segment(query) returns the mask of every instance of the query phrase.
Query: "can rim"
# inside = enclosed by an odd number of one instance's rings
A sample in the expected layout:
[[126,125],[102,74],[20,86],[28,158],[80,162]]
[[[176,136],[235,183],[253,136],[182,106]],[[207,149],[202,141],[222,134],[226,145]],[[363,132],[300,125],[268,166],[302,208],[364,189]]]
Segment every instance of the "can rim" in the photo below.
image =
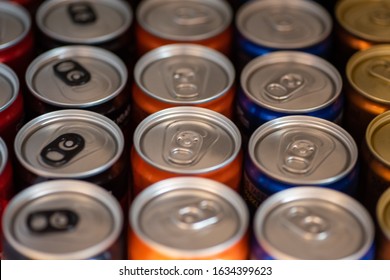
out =
[[7,164],[9,160],[8,155],[8,150],[6,145],[2,137],[0,137],[0,174],[2,174],[5,169]]
[[[205,40],[222,33],[224,31],[228,28],[233,20],[233,14],[232,10],[230,6],[226,1],[222,0],[199,0],[201,1],[191,0],[147,0],[139,3],[136,12],[136,16],[138,24],[145,30],[149,33],[161,38],[169,40],[187,42],[192,41],[196,41]],[[223,13],[225,20],[225,24],[204,34],[194,35],[190,35],[182,36],[171,34],[165,34],[156,30],[152,26],[145,24],[144,17],[145,13],[156,5],[160,5],[170,3],[183,3],[183,1],[194,2],[200,4],[208,4],[214,7]]]
[[[109,247],[119,238],[123,221],[123,215],[119,203],[104,189],[94,184],[88,182],[76,180],[53,180],[39,183],[31,186],[16,195],[10,202],[4,213],[2,223],[2,227],[5,239],[9,242],[12,247],[24,256],[31,259],[85,259],[94,257]],[[113,218],[114,226],[110,235],[104,240],[95,246],[72,253],[54,254],[41,252],[19,243],[12,234],[10,225],[13,224],[13,214],[17,213],[20,209],[31,201],[47,195],[64,192],[86,195],[103,203],[110,211]],[[52,188],[54,184],[56,187]]]
[[[209,102],[209,101],[217,99],[227,93],[233,86],[235,74],[235,70],[231,61],[223,54],[218,51],[202,45],[178,43],[180,44],[170,44],[159,47],[148,52],[141,57],[136,63],[134,69],[134,80],[136,84],[142,91],[144,93],[153,98],[165,103],[172,104],[200,104]],[[189,101],[175,101],[177,100],[163,98],[155,93],[148,90],[142,83],[142,77],[143,73],[151,63],[155,62],[161,59],[171,58],[180,55],[193,56],[203,58],[215,63],[222,68],[227,75],[228,79],[228,82],[225,88],[217,94],[201,100]]]
[[[241,135],[237,127],[230,119],[219,113],[205,108],[190,106],[179,106],[161,110],[147,117],[139,124],[135,130],[133,138],[133,146],[138,155],[146,162],[150,165],[160,170],[188,176],[197,174],[208,173],[228,165],[236,159],[241,150]],[[202,118],[206,120],[211,121],[215,124],[226,129],[234,140],[234,150],[229,158],[228,158],[223,162],[218,165],[194,170],[182,170],[177,168],[165,166],[154,162],[143,153],[140,145],[142,136],[148,129],[152,125],[160,121],[172,118],[174,116],[182,117],[183,113],[186,116],[192,116],[196,118]]]
[[[153,184],[139,194],[134,200],[129,210],[129,220],[131,228],[141,240],[160,252],[172,257],[183,258],[200,258],[218,254],[238,243],[245,235],[249,224],[249,213],[245,203],[237,193],[227,186],[219,182],[210,179],[198,177],[185,176],[166,179]],[[223,244],[219,244],[205,249],[191,250],[176,249],[159,243],[144,235],[138,222],[139,215],[144,205],[148,203],[152,199],[169,192],[183,189],[188,190],[198,190],[214,194],[223,199],[233,206],[237,212],[241,225],[239,229],[234,236]]]
[[[261,227],[262,223],[267,215],[278,206],[285,203],[301,199],[321,199],[338,205],[355,216],[360,218],[359,221],[363,227],[362,228],[366,230],[365,235],[367,239],[363,246],[355,253],[343,258],[345,260],[349,259],[354,260],[361,259],[369,250],[374,241],[374,225],[372,220],[366,209],[351,197],[341,192],[334,190],[320,187],[310,186],[297,186],[274,194],[261,204],[257,210],[254,217],[254,234],[257,241],[271,256],[277,259],[298,259],[293,256],[287,254],[273,247],[266,239],[263,235]],[[350,205],[351,209],[347,209]],[[358,213],[361,216],[357,216]]]
[[16,100],[19,93],[20,88],[20,84],[19,79],[13,69],[6,65],[7,64],[0,63],[0,75],[4,76],[4,77],[10,82],[13,89],[11,98],[9,99],[7,103],[0,107],[0,112],[4,111],[13,104],[15,100]]
[[385,221],[385,216],[383,215],[386,209],[390,207],[390,185],[387,190],[382,194],[377,204],[376,211],[376,215],[381,231],[382,231],[386,238],[390,240],[390,223]]
[[[32,95],[44,103],[65,108],[86,108],[99,105],[113,99],[123,91],[128,81],[128,72],[125,64],[117,55],[112,52],[99,47],[84,45],[74,45],[72,46],[65,46],[52,49],[41,54],[34,59],[29,65],[26,71],[25,78],[26,84]],[[109,95],[99,100],[79,104],[71,103],[59,102],[43,96],[33,87],[33,82],[36,72],[43,66],[57,59],[73,58],[77,55],[83,57],[94,58],[99,59],[113,67],[118,72],[120,76],[121,83],[119,87]]]

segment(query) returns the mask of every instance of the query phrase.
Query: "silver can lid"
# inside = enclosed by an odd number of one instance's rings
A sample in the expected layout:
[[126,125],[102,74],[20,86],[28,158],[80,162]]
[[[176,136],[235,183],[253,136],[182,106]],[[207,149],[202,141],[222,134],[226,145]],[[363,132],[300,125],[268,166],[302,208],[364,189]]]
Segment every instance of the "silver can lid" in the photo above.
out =
[[217,98],[225,94],[232,87],[235,77],[234,67],[227,57],[216,51],[204,46],[192,44],[173,44],[160,47],[147,53],[139,59],[134,68],[134,75],[137,85],[147,94],[163,102],[178,104],[193,104],[204,103]]
[[304,1],[264,0],[262,1],[251,1],[245,4],[238,10],[236,18],[236,26],[240,34],[245,38],[261,46],[279,49],[295,49],[308,47],[319,43],[326,39],[330,34],[332,29],[332,20],[328,12],[320,5],[312,1]]
[[172,257],[183,258],[205,257],[220,253],[232,246],[242,239],[248,228],[249,215],[245,203],[239,195],[224,184],[208,179],[196,177],[178,177],[164,180],[150,186],[138,195],[133,202],[129,213],[130,225],[135,234],[155,250]]
[[0,1],[0,27],[1,25],[0,34],[0,50],[2,50],[13,46],[20,42],[27,35],[31,28],[31,18],[29,13],[20,5],[8,2]]
[[84,178],[98,174],[110,168],[119,158],[123,152],[124,146],[124,137],[119,127],[112,121],[106,117],[100,114],[83,110],[61,110],[42,115],[30,121],[21,128],[16,136],[14,146],[17,159],[26,169],[40,176],[48,178],[68,178],[77,179]]
[[26,72],[26,83],[31,93],[37,98],[45,103],[64,108],[84,108],[101,104],[115,97],[122,92],[127,82],[128,75],[126,66],[121,59],[111,52],[98,47],[86,46],[66,46],[53,49],[42,54],[36,58],[29,66]]
[[0,174],[2,174],[6,166],[9,159],[8,158],[8,150],[6,145],[3,139],[0,136]]
[[129,28],[132,22],[133,13],[130,7],[125,1],[109,0],[85,0],[81,1],[75,0],[54,0],[50,1],[46,1],[39,6],[36,16],[36,22],[38,27],[46,36],[63,42],[77,44],[95,44],[102,43],[117,38],[125,33]]
[[254,219],[254,236],[268,254],[277,259],[299,259],[310,260],[333,259],[361,259],[368,252],[374,241],[374,228],[372,219],[364,207],[350,196],[334,190],[318,187],[296,187],[276,193],[263,202],[257,210]]
[[[122,229],[123,215],[119,203],[107,191],[96,185],[87,182],[74,180],[55,180],[41,183],[32,186],[17,194],[10,202],[4,214],[3,221],[3,230],[5,238],[13,249],[27,258],[32,259],[86,259],[110,253],[107,251],[118,238]],[[110,258],[107,254],[105,257]]]
[[136,151],[144,160],[154,167],[170,172],[181,174],[199,174],[219,169],[231,163],[237,156],[241,148],[241,136],[238,129],[233,122],[224,116],[214,111],[207,109],[188,106],[180,106],[172,108],[165,109],[151,115],[142,121],[135,130],[133,143]]
[[337,69],[325,60],[319,57],[308,53],[288,51],[277,51],[254,59],[245,66],[241,74],[241,86],[245,95],[258,105],[276,111],[294,113],[308,112],[318,110],[328,106],[337,100],[341,94],[342,86],[342,79]]
[[339,180],[350,174],[357,164],[357,147],[352,137],[343,129],[339,126],[329,121],[315,117],[307,116],[294,116],[281,117],[268,122],[258,128],[252,135],[249,141],[248,147],[249,157],[258,169],[268,176],[276,180],[293,185],[307,185],[330,184]]
[[191,41],[208,39],[221,33],[228,28],[232,21],[233,15],[232,11],[228,3],[223,0],[147,0],[141,2],[138,7],[136,13],[137,21],[143,29],[156,36],[162,38],[179,41]]
[[11,68],[4,64],[0,63],[0,86],[1,90],[0,95],[0,112],[2,112],[8,108],[15,100],[16,99],[18,94],[19,94],[19,80],[15,73]]

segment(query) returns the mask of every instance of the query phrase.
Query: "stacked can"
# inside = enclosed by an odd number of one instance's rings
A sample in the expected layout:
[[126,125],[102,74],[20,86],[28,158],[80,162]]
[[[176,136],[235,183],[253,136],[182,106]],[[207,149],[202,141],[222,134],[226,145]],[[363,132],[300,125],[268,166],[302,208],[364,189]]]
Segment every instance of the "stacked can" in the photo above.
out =
[[378,244],[377,248],[377,258],[379,259],[390,260],[390,185],[387,190],[382,194],[378,202],[376,210],[376,215],[377,221],[379,225]]
[[139,55],[163,45],[175,43],[194,43],[203,45],[217,50],[227,55],[230,55],[232,40],[232,26],[231,26],[233,15],[230,5],[224,0],[144,0],[139,3],[136,14],[137,19],[136,36],[137,51]]
[[375,258],[374,231],[374,225],[370,216],[364,207],[351,197],[335,190],[307,186],[285,190],[273,195],[263,203],[257,211],[254,220],[254,237],[251,252],[251,259],[297,259],[306,260],[367,259],[371,260]]
[[134,134],[133,147],[131,157],[131,163],[133,171],[133,191],[135,195],[152,184],[167,178],[182,176],[206,177],[225,184],[235,190],[239,190],[242,168],[241,136],[237,128],[232,121],[220,114],[208,109],[183,106],[162,110],[153,114],[140,123]]
[[235,192],[225,185],[209,179],[193,177],[180,177],[163,180],[152,185],[137,196],[130,209],[129,247],[128,256],[132,259],[144,260],[169,259],[220,259],[243,260],[248,258],[248,228],[249,220],[248,211],[242,198]]
[[96,185],[86,182],[74,180],[55,180],[36,184],[26,189],[14,197],[10,202],[4,214],[2,226],[4,233],[4,258],[16,260],[25,259],[54,259],[69,260],[92,259],[123,259],[121,233],[123,226],[123,218],[121,209],[117,201],[107,192]]

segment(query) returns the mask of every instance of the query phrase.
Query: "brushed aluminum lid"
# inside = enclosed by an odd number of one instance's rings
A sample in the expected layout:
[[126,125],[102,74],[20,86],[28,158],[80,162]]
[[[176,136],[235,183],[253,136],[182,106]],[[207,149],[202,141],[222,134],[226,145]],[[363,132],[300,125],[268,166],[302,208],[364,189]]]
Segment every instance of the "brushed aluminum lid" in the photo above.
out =
[[381,230],[387,239],[390,240],[390,185],[389,187],[381,196],[377,204],[376,213],[376,217],[380,226]]
[[8,158],[8,150],[6,145],[3,139],[0,136],[0,175],[2,174],[4,170],[9,159]]
[[390,132],[390,111],[386,111],[373,119],[369,124],[366,130],[366,134],[365,139],[369,149],[374,156],[385,165],[389,167],[390,165],[390,136],[389,138]]
[[0,63],[0,89],[1,87],[0,96],[0,112],[2,112],[8,108],[15,100],[16,99],[18,94],[19,94],[19,80],[15,73],[11,68],[4,64]]

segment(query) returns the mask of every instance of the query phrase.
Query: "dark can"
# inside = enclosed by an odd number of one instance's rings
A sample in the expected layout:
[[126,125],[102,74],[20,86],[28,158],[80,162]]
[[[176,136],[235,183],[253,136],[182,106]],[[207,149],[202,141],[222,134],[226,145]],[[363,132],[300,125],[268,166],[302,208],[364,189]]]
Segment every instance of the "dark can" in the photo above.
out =
[[123,226],[123,215],[119,204],[110,194],[98,186],[87,182],[75,180],[55,180],[32,185],[15,196],[10,202],[4,214],[2,226],[4,233],[4,258],[10,260],[24,260],[28,259],[43,260],[58,259],[62,260],[103,259],[124,259],[121,246],[121,234]]
[[18,4],[22,6],[29,12],[31,16],[34,16],[38,8],[44,0],[10,0],[10,1]]
[[309,260],[356,260],[360,259],[371,260],[375,259],[375,247],[374,240],[375,234],[374,223],[367,211],[360,203],[351,197],[335,190],[316,187],[305,186],[282,191],[269,197],[259,208],[256,213],[253,226],[254,234],[251,251],[251,258],[261,260],[277,259],[282,260],[292,259]]
[[258,208],[265,199],[271,195],[280,191],[298,186],[319,186],[337,190],[352,195],[356,194],[358,179],[358,149],[351,136],[337,124],[320,118],[308,116],[289,116],[278,118],[268,122],[258,128],[251,136],[248,146],[248,155],[245,162],[243,196],[252,211]]
[[390,184],[387,189],[381,196],[378,202],[376,209],[376,219],[379,226],[377,252],[377,258],[384,260],[390,260]]

